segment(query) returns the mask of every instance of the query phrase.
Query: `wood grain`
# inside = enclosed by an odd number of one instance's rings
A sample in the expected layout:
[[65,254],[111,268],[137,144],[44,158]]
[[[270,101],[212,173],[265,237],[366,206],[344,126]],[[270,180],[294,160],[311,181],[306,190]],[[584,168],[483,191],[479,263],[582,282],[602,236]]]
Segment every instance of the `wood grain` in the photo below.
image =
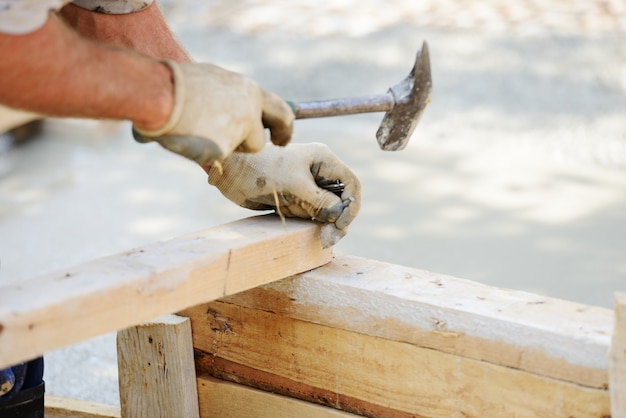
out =
[[611,340],[613,313],[609,310],[517,291],[496,288],[440,274],[349,256],[339,256],[323,267],[185,310],[181,314],[191,317],[198,368],[214,376],[351,412],[371,416],[414,416],[606,417],[610,410],[606,356]]
[[9,286],[0,287],[0,368],[41,355],[45,352],[109,332],[125,328],[200,303],[212,300],[320,266],[330,261],[333,251],[321,247],[319,236],[320,227],[317,223],[289,218],[284,225],[275,215],[250,218],[90,262],[76,267]]
[[605,417],[610,409],[608,391],[548,378],[524,371],[422,347],[406,342],[396,341],[300,320],[267,311],[217,301],[185,311],[191,316],[198,369],[211,375],[346,411],[372,417],[448,417],[452,416],[475,417]]
[[513,290],[497,288],[441,274],[350,256],[338,256],[329,264],[309,272],[234,295],[223,300],[240,305],[274,312],[294,318],[374,336],[417,345],[473,359],[523,370],[539,375],[603,389],[608,387],[607,356],[613,330],[613,314],[611,310]]
[[198,377],[198,386],[200,401],[200,417],[205,418],[292,418],[296,417],[317,418],[343,418],[356,417],[355,415],[329,408],[264,391],[202,375]]
[[45,395],[45,418],[121,418],[120,407],[73,399]]
[[199,417],[198,397],[190,321],[186,318],[174,315],[168,315],[118,332],[117,343],[121,415],[126,418],[140,417],[153,418],[167,418],[176,417],[195,418]]

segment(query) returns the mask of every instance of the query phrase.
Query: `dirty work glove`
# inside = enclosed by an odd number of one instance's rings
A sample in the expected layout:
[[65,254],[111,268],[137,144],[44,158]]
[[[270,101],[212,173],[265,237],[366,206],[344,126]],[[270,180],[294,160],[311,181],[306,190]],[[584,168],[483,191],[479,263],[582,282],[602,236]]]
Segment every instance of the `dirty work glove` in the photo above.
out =
[[265,141],[264,125],[270,129],[272,143],[283,146],[288,143],[291,137],[294,115],[290,107],[279,97],[260,88],[255,82],[240,74],[231,72],[211,64],[189,63],[178,63],[171,61],[165,61],[172,71],[174,82],[174,107],[169,119],[160,129],[148,131],[134,127],[133,134],[136,140],[140,142],[156,141],[165,148],[204,165],[223,159],[235,150],[243,152],[255,152],[263,148]]
[[[220,166],[214,166],[208,171],[210,184],[216,186],[225,197],[242,207],[255,210],[275,210],[284,216],[312,219],[328,224],[322,228],[322,244],[326,247],[333,245],[347,233],[348,226],[356,216],[360,208],[361,196],[361,187],[358,179],[330,150],[326,145],[315,143],[308,144],[292,144],[286,147],[267,146],[258,154],[248,154],[236,153],[225,159]],[[344,183],[344,190],[339,197],[317,185],[337,181]]]

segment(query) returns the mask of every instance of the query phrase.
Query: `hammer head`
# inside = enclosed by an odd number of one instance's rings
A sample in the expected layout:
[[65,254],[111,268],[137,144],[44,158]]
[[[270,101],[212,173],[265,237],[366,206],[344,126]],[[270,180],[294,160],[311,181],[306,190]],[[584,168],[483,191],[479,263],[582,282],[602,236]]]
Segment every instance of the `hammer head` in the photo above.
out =
[[430,102],[432,87],[431,70],[427,43],[424,42],[421,49],[417,54],[415,64],[409,75],[403,80],[390,88],[389,92],[393,97],[395,103],[392,109],[386,113],[376,135],[379,145],[381,149],[395,151],[404,149],[408,143],[413,132],[425,108]]

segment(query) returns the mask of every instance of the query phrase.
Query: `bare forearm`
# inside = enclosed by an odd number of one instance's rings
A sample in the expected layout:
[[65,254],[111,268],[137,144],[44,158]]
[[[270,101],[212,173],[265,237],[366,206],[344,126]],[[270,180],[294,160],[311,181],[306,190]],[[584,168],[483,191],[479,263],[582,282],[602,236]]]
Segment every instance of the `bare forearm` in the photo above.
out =
[[143,10],[127,14],[107,14],[89,11],[72,4],[65,6],[59,13],[67,23],[81,35],[92,40],[131,49],[146,55],[160,59],[167,59],[182,62],[188,62],[192,60],[177,40],[169,28],[156,2]]
[[173,85],[168,67],[156,60],[132,51],[105,45],[82,38],[52,14],[45,26],[29,35],[16,36],[0,34],[0,50],[2,54],[0,61],[0,102],[10,106],[54,116],[71,117],[125,119],[147,129],[157,128],[167,120],[173,106]]

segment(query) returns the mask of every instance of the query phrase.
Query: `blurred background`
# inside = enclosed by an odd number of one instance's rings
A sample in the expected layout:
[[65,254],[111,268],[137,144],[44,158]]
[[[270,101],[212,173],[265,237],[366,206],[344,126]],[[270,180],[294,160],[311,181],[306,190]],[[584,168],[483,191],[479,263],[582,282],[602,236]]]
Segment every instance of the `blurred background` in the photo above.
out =
[[[309,100],[381,93],[408,74],[422,41],[429,43],[434,86],[432,99],[406,150],[393,153],[380,151],[374,137],[383,115],[379,114],[296,121],[294,142],[324,142],[358,174],[363,186],[363,207],[348,236],[336,246],[335,253],[346,253],[594,305],[610,307],[614,290],[626,290],[626,1],[498,1],[328,0],[324,2],[263,0],[161,0],[160,5],[178,38],[196,60],[211,62],[248,75],[288,100]],[[202,171],[181,158],[163,151],[156,144],[140,145],[132,140],[128,123],[69,120],[47,120],[40,138],[15,146],[0,140],[0,280],[6,283],[255,214],[234,206],[208,185]],[[114,336],[108,335],[47,355],[47,393],[118,404]]]

